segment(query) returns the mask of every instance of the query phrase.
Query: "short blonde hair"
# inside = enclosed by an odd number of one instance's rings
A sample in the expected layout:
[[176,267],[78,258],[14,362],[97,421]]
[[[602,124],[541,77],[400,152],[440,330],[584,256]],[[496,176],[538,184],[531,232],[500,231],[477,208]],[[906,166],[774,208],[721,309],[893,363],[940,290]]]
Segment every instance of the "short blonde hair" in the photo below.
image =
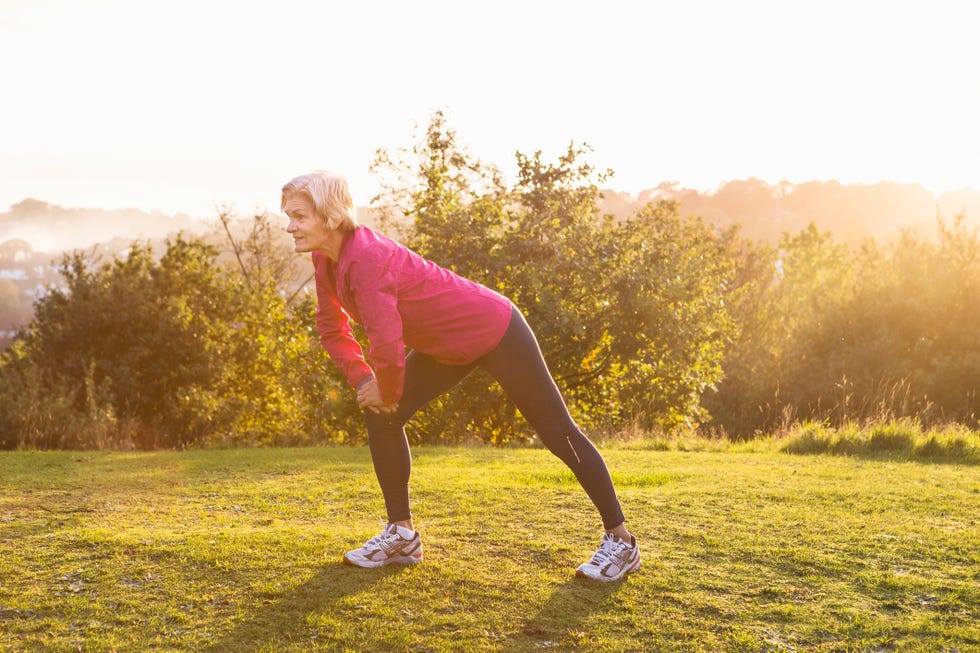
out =
[[297,193],[305,194],[312,200],[316,214],[324,223],[328,229],[348,232],[356,230],[359,226],[353,201],[347,181],[344,177],[325,171],[315,171],[308,174],[297,176],[282,187],[281,209],[284,209],[288,197]]

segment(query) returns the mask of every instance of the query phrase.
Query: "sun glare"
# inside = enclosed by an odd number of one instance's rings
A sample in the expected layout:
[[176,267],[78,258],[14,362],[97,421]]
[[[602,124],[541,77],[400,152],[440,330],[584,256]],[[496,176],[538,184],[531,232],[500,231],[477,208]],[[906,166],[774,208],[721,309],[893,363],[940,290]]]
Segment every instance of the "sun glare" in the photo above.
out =
[[[133,206],[209,216],[219,201],[248,210],[260,205],[274,209],[282,177],[322,166],[348,171],[358,203],[367,203],[377,187],[367,170],[376,149],[410,145],[412,124],[425,124],[434,109],[447,109],[474,155],[508,169],[515,150],[560,152],[570,141],[589,143],[597,166],[615,170],[611,186],[635,193],[669,180],[703,191],[730,180],[754,177],[772,182],[835,178],[843,183],[914,182],[937,194],[965,187],[980,188],[980,94],[980,41],[955,4],[941,2],[914,10],[870,4],[720,3],[663,6],[658,3],[613,3],[599,12],[584,3],[569,2],[562,10],[507,1],[478,15],[484,32],[459,31],[460,15],[434,3],[392,9],[383,21],[368,4],[326,10],[320,3],[301,3],[290,12],[243,5],[231,21],[217,5],[179,0],[149,11],[122,0],[100,0],[82,5],[64,0],[13,0],[0,7],[0,58],[19,64],[4,69],[4,85],[17,100],[3,103],[0,208],[32,196],[69,205]],[[333,21],[345,25],[324,39],[324,27]]]

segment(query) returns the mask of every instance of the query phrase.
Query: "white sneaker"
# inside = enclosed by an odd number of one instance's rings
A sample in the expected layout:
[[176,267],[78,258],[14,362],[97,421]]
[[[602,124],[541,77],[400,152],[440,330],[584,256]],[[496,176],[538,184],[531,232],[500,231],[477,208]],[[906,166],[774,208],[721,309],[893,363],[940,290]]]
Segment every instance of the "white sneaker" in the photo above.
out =
[[402,564],[407,565],[416,564],[423,561],[423,551],[419,531],[414,532],[412,537],[407,539],[400,534],[396,524],[388,524],[382,533],[370,539],[361,547],[345,554],[343,558],[344,563],[358,567],[371,568],[392,564]]
[[605,582],[617,580],[640,567],[641,561],[639,549],[635,537],[631,536],[631,542],[627,542],[611,533],[606,533],[603,537],[600,546],[590,561],[584,563],[577,568],[576,575]]

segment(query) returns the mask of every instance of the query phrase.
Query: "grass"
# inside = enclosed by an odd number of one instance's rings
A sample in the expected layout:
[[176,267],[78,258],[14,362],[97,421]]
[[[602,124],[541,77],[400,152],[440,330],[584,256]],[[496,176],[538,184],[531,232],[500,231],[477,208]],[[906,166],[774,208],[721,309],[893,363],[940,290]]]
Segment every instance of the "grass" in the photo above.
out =
[[782,439],[781,449],[786,452],[800,454],[814,454],[825,453],[877,457],[888,456],[939,462],[980,463],[980,433],[954,424],[942,428],[924,429],[916,420],[893,420],[873,422],[866,425],[849,424],[837,430],[818,423],[808,422],[794,426]]
[[142,453],[0,452],[0,651],[949,651],[977,650],[980,645],[980,468],[974,465],[823,455],[791,456],[774,444],[693,451],[620,445],[603,449],[644,556],[643,568],[623,582],[600,584],[574,578],[572,572],[598,545],[599,520],[571,475],[548,452],[539,449],[417,448],[413,476],[414,509],[426,548],[426,563],[409,569],[360,570],[338,564],[340,554],[380,531],[382,506],[366,448],[270,449]]

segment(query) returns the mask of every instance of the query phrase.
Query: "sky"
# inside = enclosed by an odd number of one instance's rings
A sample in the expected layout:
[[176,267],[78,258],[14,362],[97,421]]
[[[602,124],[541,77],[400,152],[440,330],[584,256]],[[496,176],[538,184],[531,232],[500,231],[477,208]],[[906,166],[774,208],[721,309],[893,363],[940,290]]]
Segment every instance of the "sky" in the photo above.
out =
[[279,188],[295,175],[323,167],[348,175],[357,205],[366,205],[378,191],[378,180],[368,169],[377,148],[407,148],[435,110],[443,110],[463,146],[513,179],[515,151],[555,158],[573,141],[591,146],[590,162],[615,171],[607,186],[633,194],[666,181],[707,192],[730,180],[754,177],[772,183],[836,179],[844,183],[915,182],[936,193],[980,185],[980,31],[965,1],[706,1],[378,0],[249,2],[214,0],[0,0],[0,212],[28,197],[70,207],[138,208],[212,219],[220,205],[242,213],[279,209]]

